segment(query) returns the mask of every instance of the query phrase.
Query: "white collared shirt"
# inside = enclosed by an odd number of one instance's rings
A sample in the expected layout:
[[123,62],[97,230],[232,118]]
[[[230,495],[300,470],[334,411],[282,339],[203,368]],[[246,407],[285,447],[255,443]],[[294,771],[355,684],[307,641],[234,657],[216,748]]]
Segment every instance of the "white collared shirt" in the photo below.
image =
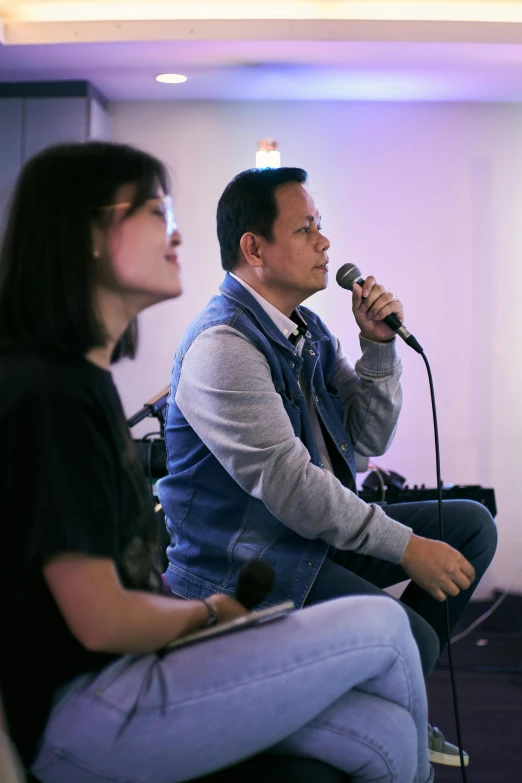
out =
[[[230,271],[229,274],[247,290],[259,304],[283,334],[288,340],[292,334],[297,332],[297,328],[296,323],[279,310],[256,291],[247,283],[242,279]],[[302,336],[295,344],[298,353],[301,357],[304,340]]]

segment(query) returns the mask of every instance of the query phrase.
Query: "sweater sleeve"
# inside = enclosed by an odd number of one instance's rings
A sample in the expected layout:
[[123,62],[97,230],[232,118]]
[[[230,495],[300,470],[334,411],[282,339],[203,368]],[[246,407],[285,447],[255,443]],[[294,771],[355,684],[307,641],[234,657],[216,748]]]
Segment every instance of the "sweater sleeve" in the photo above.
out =
[[379,456],[386,452],[392,443],[402,405],[402,391],[400,383],[402,368],[401,361],[397,353],[395,340],[388,343],[376,343],[360,336],[362,355],[353,368],[337,337],[337,356],[334,373],[334,383],[340,393],[345,414],[344,424],[356,451],[363,456]]
[[176,402],[187,421],[205,444],[241,488],[254,497],[260,499],[281,522],[305,538],[320,538],[337,548],[357,551],[399,563],[412,534],[411,529],[389,518],[379,506],[367,504],[340,483],[333,474],[312,464],[309,453],[300,439],[296,437],[280,396],[274,387],[266,359],[249,340],[231,326],[215,326],[199,334],[185,355],[176,394]]

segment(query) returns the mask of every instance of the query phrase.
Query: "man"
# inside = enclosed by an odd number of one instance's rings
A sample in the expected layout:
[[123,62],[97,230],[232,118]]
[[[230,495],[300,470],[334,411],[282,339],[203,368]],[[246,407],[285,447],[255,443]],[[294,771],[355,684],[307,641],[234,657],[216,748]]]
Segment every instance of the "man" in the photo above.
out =
[[[356,494],[353,452],[374,456],[385,453],[393,438],[401,405],[400,366],[394,335],[382,319],[393,312],[403,321],[402,303],[371,276],[362,287],[354,284],[353,313],[360,332],[362,355],[354,367],[320,318],[300,303],[327,285],[329,240],[321,233],[320,216],[305,186],[307,175],[301,168],[243,171],[227,186],[218,204],[217,224],[223,268],[228,272],[219,292],[190,326],[180,344],[173,369],[166,430],[169,475],[158,484],[171,541],[166,579],[173,593],[188,598],[202,598],[219,590],[232,595],[240,568],[249,558],[263,558],[273,565],[278,581],[266,604],[291,599],[299,607],[343,595],[383,592],[382,588],[412,578],[401,599],[417,642],[425,675],[430,674],[445,642],[444,600],[449,599],[452,626],[457,621],[494,554],[497,538],[491,514],[481,505],[467,501],[445,502],[446,543],[440,542],[436,503],[412,503],[383,507],[365,504]],[[430,727],[431,761],[459,765],[458,750]]]

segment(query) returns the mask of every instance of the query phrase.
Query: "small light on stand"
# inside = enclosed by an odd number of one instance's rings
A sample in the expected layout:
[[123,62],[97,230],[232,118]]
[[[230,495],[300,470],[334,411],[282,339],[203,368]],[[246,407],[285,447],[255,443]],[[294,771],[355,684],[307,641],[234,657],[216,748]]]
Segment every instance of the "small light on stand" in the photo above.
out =
[[267,168],[275,169],[280,167],[281,163],[281,155],[277,147],[277,141],[270,139],[263,139],[258,142],[258,149],[256,155],[256,168],[260,169]]

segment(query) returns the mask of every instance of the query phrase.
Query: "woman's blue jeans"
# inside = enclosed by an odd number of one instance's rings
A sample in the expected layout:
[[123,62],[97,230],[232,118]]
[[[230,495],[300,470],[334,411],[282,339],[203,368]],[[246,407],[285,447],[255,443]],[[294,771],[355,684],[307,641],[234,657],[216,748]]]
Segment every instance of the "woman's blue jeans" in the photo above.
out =
[[418,650],[404,609],[383,597],[364,596],[339,599],[295,613],[284,619],[168,653],[123,657],[98,674],[79,677],[58,701],[46,728],[32,772],[45,783],[175,783],[195,778],[271,748],[272,752],[317,758],[349,774],[356,783],[426,783],[434,778],[428,762],[426,694]]

